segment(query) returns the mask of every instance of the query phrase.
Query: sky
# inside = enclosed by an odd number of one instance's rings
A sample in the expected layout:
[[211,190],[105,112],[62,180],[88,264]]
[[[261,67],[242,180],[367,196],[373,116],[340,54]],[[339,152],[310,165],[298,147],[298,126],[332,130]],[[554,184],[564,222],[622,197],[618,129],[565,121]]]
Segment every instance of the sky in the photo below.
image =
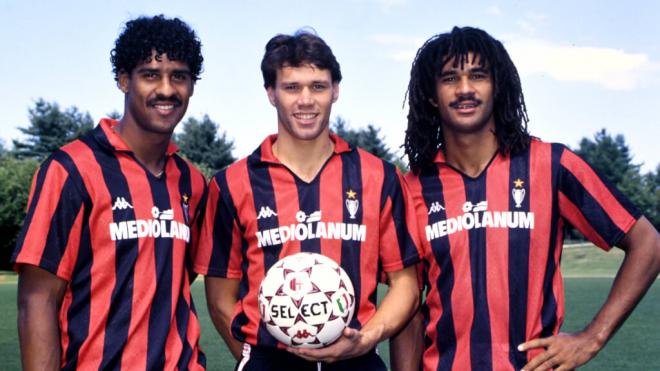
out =
[[207,113],[234,142],[234,157],[248,156],[266,135],[277,131],[276,112],[266,98],[259,66],[267,40],[279,33],[294,33],[298,28],[311,27],[330,45],[340,64],[343,76],[338,102],[333,106],[332,120],[341,115],[353,129],[371,124],[378,128],[390,148],[401,154],[407,111],[404,101],[413,56],[425,40],[456,25],[480,27],[504,43],[520,73],[530,119],[529,132],[545,141],[562,142],[575,149],[583,137],[591,138],[602,128],[613,134],[623,134],[632,151],[634,163],[641,164],[644,172],[653,170],[660,162],[660,124],[655,114],[660,107],[660,2],[595,0],[575,1],[455,1],[373,0],[293,1],[142,1],[56,1],[0,0],[0,66],[5,83],[0,95],[3,117],[0,123],[0,138],[6,147],[22,135],[16,128],[29,126],[28,110],[38,98],[89,112],[96,121],[113,111],[123,112],[123,97],[114,82],[108,55],[126,20],[142,15],[163,14],[182,18],[195,29],[203,44],[204,67],[186,116],[200,118]]

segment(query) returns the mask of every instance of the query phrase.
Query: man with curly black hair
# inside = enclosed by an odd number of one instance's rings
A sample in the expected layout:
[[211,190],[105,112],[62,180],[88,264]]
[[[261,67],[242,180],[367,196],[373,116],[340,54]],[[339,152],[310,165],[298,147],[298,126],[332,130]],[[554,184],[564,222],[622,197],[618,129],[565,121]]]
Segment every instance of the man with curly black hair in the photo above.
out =
[[[630,202],[591,169],[585,162],[563,145],[543,142],[527,133],[527,115],[518,73],[503,44],[482,30],[470,27],[455,27],[452,31],[434,36],[421,47],[413,63],[408,91],[410,105],[405,147],[412,171],[406,178],[414,198],[423,242],[428,292],[422,312],[425,318],[425,342],[416,321],[394,343],[395,361],[407,359],[423,346],[423,370],[572,370],[592,359],[632,311],[660,271],[660,238],[652,225]],[[569,223],[576,227],[596,245],[606,250],[616,245],[627,253],[608,298],[593,320],[581,331],[571,334],[558,333],[564,317],[562,277],[559,268],[563,238],[563,226]],[[417,369],[418,360],[399,363]]]
[[124,114],[120,120],[104,119],[87,135],[58,149],[41,166],[35,175],[26,218],[12,259],[19,274],[18,295],[18,326],[23,368],[27,370],[48,369],[201,370],[205,368],[205,357],[199,346],[200,326],[190,293],[190,284],[194,276],[189,269],[189,256],[196,243],[205,194],[205,180],[200,172],[176,154],[177,149],[170,136],[183,116],[202,68],[201,44],[194,31],[182,20],[160,16],[142,17],[127,22],[110,55],[118,87],[124,94]]

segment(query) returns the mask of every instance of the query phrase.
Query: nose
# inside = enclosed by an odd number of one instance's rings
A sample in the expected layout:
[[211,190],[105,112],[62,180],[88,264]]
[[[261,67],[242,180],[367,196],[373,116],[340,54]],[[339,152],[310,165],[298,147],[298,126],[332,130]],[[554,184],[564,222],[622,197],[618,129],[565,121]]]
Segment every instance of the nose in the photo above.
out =
[[170,76],[164,76],[164,77],[160,79],[156,92],[157,94],[162,96],[169,97],[175,94],[175,89],[169,77]]
[[471,81],[468,76],[462,76],[459,81],[456,92],[458,96],[469,95],[474,93],[474,91],[475,91]]
[[305,88],[302,88],[298,97],[298,104],[301,105],[309,105],[313,104],[313,101],[311,92],[309,88],[307,87],[303,87]]

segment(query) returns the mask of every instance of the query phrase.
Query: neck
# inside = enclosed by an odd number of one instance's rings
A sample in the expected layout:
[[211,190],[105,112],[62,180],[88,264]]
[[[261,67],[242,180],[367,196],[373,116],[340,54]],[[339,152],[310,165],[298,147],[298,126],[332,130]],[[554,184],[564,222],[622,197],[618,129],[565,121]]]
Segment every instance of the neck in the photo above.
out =
[[148,132],[143,130],[137,125],[125,116],[119,122],[115,129],[120,136],[129,147],[139,161],[148,171],[157,176],[163,173],[165,165],[166,155],[166,151],[170,141],[171,135]]
[[445,160],[451,165],[470,177],[477,177],[486,167],[498,149],[497,139],[493,131],[487,130],[469,134],[452,132],[449,130],[443,130],[444,134]]
[[306,182],[310,182],[314,179],[334,150],[334,144],[328,134],[321,134],[317,139],[306,141],[296,140],[287,135],[279,135],[273,146],[273,153],[277,159],[301,179]]

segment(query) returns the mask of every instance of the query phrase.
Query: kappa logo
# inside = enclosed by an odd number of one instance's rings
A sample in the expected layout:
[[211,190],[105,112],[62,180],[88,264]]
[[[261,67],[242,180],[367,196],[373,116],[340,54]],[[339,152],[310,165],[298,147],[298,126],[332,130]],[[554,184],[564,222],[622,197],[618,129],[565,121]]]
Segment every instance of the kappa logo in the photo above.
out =
[[300,339],[304,339],[312,336],[311,332],[310,334],[306,329],[302,330],[299,330],[297,331],[295,336],[293,336]]
[[133,207],[130,203],[126,201],[124,197],[117,197],[114,204],[113,205],[112,209],[113,211],[117,209],[121,210],[130,209],[128,208],[133,209]]
[[273,211],[269,206],[262,206],[257,217],[257,219],[269,218],[275,216],[279,215]]
[[430,215],[445,210],[445,208],[440,202],[436,201],[434,203],[433,201],[429,209],[428,215]]

